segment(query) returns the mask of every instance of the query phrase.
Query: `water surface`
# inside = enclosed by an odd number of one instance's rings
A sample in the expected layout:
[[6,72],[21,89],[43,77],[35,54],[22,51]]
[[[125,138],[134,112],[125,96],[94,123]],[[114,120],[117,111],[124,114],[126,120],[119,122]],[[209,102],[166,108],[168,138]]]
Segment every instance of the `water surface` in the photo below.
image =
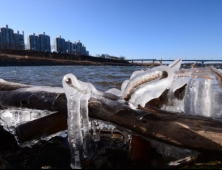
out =
[[75,75],[79,80],[92,83],[98,90],[104,91],[108,90],[112,88],[116,88],[120,89],[123,81],[128,79],[134,71],[142,69],[146,67],[114,66],[43,66],[35,67],[0,67],[0,78],[1,78],[7,81],[32,85],[45,86],[62,87],[62,80],[65,74],[71,73]]

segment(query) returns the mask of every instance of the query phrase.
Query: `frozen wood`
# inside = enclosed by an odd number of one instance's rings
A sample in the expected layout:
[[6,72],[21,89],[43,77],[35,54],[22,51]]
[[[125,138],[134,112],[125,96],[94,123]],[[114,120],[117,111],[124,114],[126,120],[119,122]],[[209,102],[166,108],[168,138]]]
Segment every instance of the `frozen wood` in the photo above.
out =
[[[89,114],[91,118],[96,118],[101,120],[108,121],[116,125],[132,131],[134,133],[146,138],[150,138],[165,142],[180,147],[202,151],[209,151],[213,152],[215,151],[222,152],[222,124],[214,120],[207,118],[171,113],[166,112],[151,108],[142,108],[135,110],[130,109],[127,103],[123,103],[110,99],[99,96],[95,97],[97,98],[91,97],[89,101]],[[3,107],[18,107],[34,109],[57,111],[58,113],[21,125],[17,127],[17,134],[22,142],[26,141],[38,136],[51,134],[57,132],[66,128],[67,116],[67,101],[62,88],[28,86],[2,81],[0,83],[0,105]]]

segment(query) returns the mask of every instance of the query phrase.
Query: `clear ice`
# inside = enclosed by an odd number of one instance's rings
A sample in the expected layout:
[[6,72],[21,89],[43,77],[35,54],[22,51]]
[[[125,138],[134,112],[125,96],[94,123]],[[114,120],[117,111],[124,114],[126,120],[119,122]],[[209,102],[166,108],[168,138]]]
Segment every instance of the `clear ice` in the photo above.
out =
[[65,90],[65,93],[67,97],[68,115],[68,138],[70,146],[71,151],[72,159],[71,167],[74,169],[80,169],[82,168],[82,160],[88,156],[88,148],[90,144],[90,133],[89,135],[90,126],[88,112],[88,101],[90,97],[90,94],[96,90],[93,86],[93,85],[79,81],[77,79],[74,75],[70,74],[69,74],[64,77],[63,82],[63,86]]
[[7,131],[14,135],[20,147],[31,147],[37,143],[41,140],[45,140],[46,141],[50,139],[55,136],[61,136],[59,135],[66,133],[64,132],[60,132],[56,134],[50,135],[52,136],[43,137],[29,141],[23,143],[19,143],[19,141],[17,138],[16,129],[19,125],[35,120],[46,116],[54,113],[54,112],[39,110],[26,109],[18,108],[9,108],[11,109],[1,110],[0,113],[0,126],[1,126]]
[[[127,100],[132,109],[136,109],[139,106],[145,107],[146,104],[153,99],[158,99],[168,89],[166,98],[165,96],[165,101],[160,108],[165,111],[188,114],[201,116],[213,118],[221,121],[222,117],[221,103],[222,99],[222,86],[220,82],[221,81],[222,71],[212,67],[210,68],[200,68],[185,70],[180,70],[182,60],[178,59],[167,66],[161,66],[153,68],[153,69],[137,71],[132,74],[129,80],[126,80],[122,85],[121,89],[124,99]],[[156,79],[150,79],[152,81],[145,81],[146,79],[149,80],[149,78],[158,73],[161,73],[161,77],[156,76]],[[163,76],[164,71],[168,76]],[[126,96],[130,94],[129,98]]]

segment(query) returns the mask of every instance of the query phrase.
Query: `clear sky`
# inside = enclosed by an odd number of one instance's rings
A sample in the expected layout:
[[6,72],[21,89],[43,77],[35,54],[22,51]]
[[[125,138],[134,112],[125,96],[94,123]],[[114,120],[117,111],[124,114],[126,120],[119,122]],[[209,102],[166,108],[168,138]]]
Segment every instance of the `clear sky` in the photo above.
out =
[[27,39],[27,35],[34,33],[38,34],[44,32],[51,37],[51,45],[53,42],[54,38],[60,35],[67,40],[75,41],[80,40],[87,48],[91,55],[102,54],[104,53],[117,56],[124,56],[129,59],[135,58],[140,58],[173,59],[177,58],[188,59],[222,59],[222,0],[35,0],[1,0],[0,5],[0,26],[7,24],[14,30],[25,31],[25,39]]

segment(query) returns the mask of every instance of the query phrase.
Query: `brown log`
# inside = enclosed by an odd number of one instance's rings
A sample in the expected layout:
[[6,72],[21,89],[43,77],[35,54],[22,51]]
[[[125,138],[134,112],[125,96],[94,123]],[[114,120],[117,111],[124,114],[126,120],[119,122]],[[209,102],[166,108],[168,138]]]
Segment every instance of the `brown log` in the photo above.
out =
[[[212,119],[194,116],[164,112],[159,110],[150,108],[134,110],[130,109],[126,103],[118,101],[107,99],[98,95],[96,98],[91,98],[89,102],[89,114],[91,118],[96,118],[102,120],[108,121],[116,125],[132,131],[137,134],[145,138],[150,138],[181,147],[201,151],[210,151],[212,152],[217,151],[222,152],[222,124]],[[10,90],[10,83],[8,83],[9,86],[6,91],[0,91],[0,102],[2,106],[15,107],[23,107],[35,109],[50,110],[58,111],[59,113],[46,117],[21,125],[17,129],[18,135],[21,141],[25,141],[37,136],[48,135],[57,131],[63,130],[67,120],[66,111],[67,113],[67,106],[65,97],[63,93],[55,93],[44,91],[33,91],[31,86],[18,89],[14,89]],[[24,104],[19,104],[24,100],[28,101]],[[48,102],[45,102],[46,98]]]
[[18,126],[16,129],[16,133],[18,137],[19,142],[21,143],[29,141],[33,139],[35,139],[49,136],[53,134],[57,133],[61,131],[65,131],[67,128],[67,114],[61,113],[54,113],[54,114],[47,116],[44,117]]

